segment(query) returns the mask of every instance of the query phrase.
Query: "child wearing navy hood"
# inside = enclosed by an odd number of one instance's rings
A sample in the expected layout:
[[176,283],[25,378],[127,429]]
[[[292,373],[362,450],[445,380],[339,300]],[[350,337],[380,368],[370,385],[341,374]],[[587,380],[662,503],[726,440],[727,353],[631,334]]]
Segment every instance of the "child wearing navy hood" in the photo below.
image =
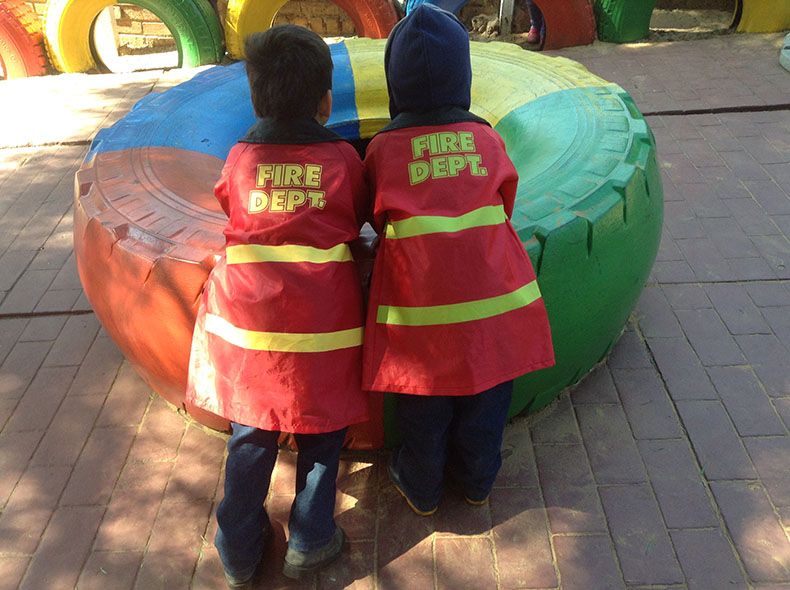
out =
[[365,160],[369,185],[374,198],[372,224],[382,238],[374,265],[363,353],[363,389],[395,393],[397,422],[403,445],[390,456],[390,478],[415,512],[427,516],[436,510],[446,481],[461,489],[470,504],[486,503],[501,463],[500,448],[512,394],[514,377],[555,364],[549,324],[530,259],[510,222],[518,179],[500,136],[484,120],[470,113],[472,78],[468,34],[462,23],[451,13],[423,3],[397,24],[388,40],[384,57],[392,121],[370,141]]

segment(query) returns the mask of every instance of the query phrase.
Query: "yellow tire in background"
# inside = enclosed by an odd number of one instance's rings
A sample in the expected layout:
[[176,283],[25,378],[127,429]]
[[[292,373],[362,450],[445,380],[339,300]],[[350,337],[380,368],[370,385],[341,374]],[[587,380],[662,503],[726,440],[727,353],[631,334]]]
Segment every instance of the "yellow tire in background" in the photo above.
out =
[[[92,45],[92,32],[95,21],[102,10],[117,3],[112,0],[48,0],[45,18],[44,33],[51,62],[61,72],[84,72],[96,69],[98,65]],[[148,10],[161,20],[170,31],[175,41],[179,56],[178,67],[191,67],[219,62],[224,54],[218,17],[207,0],[170,0],[165,2],[154,0],[133,0],[132,4]]]
[[733,26],[737,25],[737,32],[758,33],[778,32],[790,29],[790,0],[736,0],[736,5]]
[[[225,17],[225,38],[228,55],[235,59],[244,59],[243,45],[245,37],[254,32],[265,30],[271,27],[278,12],[288,0],[229,0]],[[386,38],[398,19],[397,14],[390,0],[330,0],[346,13],[352,21],[358,37],[379,38]]]
[[251,33],[270,28],[278,11],[289,0],[265,0],[254,3],[249,0],[229,0],[227,7],[224,26],[227,52],[233,59],[243,59],[244,55],[243,48],[244,39]]

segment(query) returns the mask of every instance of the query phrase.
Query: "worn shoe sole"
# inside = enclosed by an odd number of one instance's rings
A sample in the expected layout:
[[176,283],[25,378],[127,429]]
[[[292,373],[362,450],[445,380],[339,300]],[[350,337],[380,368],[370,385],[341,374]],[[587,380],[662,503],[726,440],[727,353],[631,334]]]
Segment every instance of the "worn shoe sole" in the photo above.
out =
[[428,510],[422,510],[413,503],[400,486],[399,479],[393,467],[392,462],[395,455],[392,454],[388,463],[388,473],[395,488],[403,497],[406,501],[409,507],[419,516],[429,516],[437,512],[438,506]]
[[336,560],[340,555],[346,539],[346,536],[342,528],[338,526],[332,539],[326,546],[311,552],[301,552],[295,551],[289,548],[287,551],[283,568],[283,575],[292,579],[300,579],[314,572],[318,569]]

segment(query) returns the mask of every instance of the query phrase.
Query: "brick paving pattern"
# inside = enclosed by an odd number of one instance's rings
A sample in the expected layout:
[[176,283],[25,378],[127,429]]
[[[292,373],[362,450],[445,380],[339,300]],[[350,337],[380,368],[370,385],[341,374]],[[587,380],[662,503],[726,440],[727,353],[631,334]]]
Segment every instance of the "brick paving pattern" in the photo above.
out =
[[[595,73],[622,85],[635,99],[656,135],[665,193],[665,227],[658,259],[637,307],[608,361],[539,414],[518,418],[506,430],[503,468],[488,505],[473,507],[447,493],[434,517],[413,515],[386,478],[386,452],[344,454],[338,486],[337,516],[351,538],[341,560],[308,582],[290,583],[280,575],[292,495],[293,454],[281,452],[268,502],[275,530],[261,588],[350,589],[718,590],[723,589],[790,590],[790,75],[777,64],[782,35],[736,35],[707,40],[635,47],[603,44],[552,52],[578,60]],[[215,506],[222,495],[224,438],[182,418],[138,377],[100,327],[81,291],[71,246],[71,205],[74,175],[96,130],[122,117],[140,97],[192,76],[194,70],[99,76],[70,75],[0,83],[0,118],[13,112],[28,122],[0,133],[0,590],[204,590],[224,588],[222,569],[213,546]],[[37,118],[24,110],[43,94],[54,98]]]

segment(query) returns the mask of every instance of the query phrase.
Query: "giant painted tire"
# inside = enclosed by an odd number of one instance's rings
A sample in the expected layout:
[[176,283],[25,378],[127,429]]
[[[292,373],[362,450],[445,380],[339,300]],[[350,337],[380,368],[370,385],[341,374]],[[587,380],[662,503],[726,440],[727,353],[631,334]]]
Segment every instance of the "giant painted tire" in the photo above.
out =
[[[243,43],[247,35],[253,32],[271,28],[277,13],[288,0],[229,0],[225,20],[225,35],[227,51],[230,56],[237,59],[243,59]],[[331,2],[343,10],[353,22],[357,35],[361,37],[378,38],[386,38],[397,21],[397,14],[390,0],[331,0]]]
[[34,11],[21,0],[0,0],[0,73],[4,79],[21,78],[45,74],[47,65],[39,20]]
[[[190,67],[218,63],[224,54],[219,21],[208,0],[132,0],[132,4],[150,11],[165,24],[173,36],[178,52],[178,67]],[[62,72],[84,72],[96,69],[98,65],[92,51],[91,40],[93,23],[103,9],[117,3],[113,0],[48,0],[44,30],[50,59],[55,67]]]
[[[659,245],[663,207],[661,183],[651,131],[629,96],[619,87],[600,79],[570,60],[545,56],[500,43],[472,43],[473,111],[487,119],[502,136],[521,177],[513,222],[535,266],[551,322],[557,365],[517,379],[511,415],[540,408],[582,377],[608,353],[624,327],[647,278]],[[85,292],[104,327],[134,366],[157,392],[179,406],[183,404],[190,339],[200,290],[223,245],[224,217],[210,193],[228,151],[254,120],[242,63],[211,69],[166,92],[146,97],[122,120],[97,135],[75,184],[74,243],[78,268]],[[388,103],[383,71],[384,40],[356,39],[331,46],[335,63],[334,110],[328,125],[348,138],[370,138],[388,119]],[[391,408],[386,407],[373,422],[353,430],[352,448],[371,448],[382,444],[382,430],[392,435]],[[217,429],[227,425],[222,419],[184,407],[200,421]]]

